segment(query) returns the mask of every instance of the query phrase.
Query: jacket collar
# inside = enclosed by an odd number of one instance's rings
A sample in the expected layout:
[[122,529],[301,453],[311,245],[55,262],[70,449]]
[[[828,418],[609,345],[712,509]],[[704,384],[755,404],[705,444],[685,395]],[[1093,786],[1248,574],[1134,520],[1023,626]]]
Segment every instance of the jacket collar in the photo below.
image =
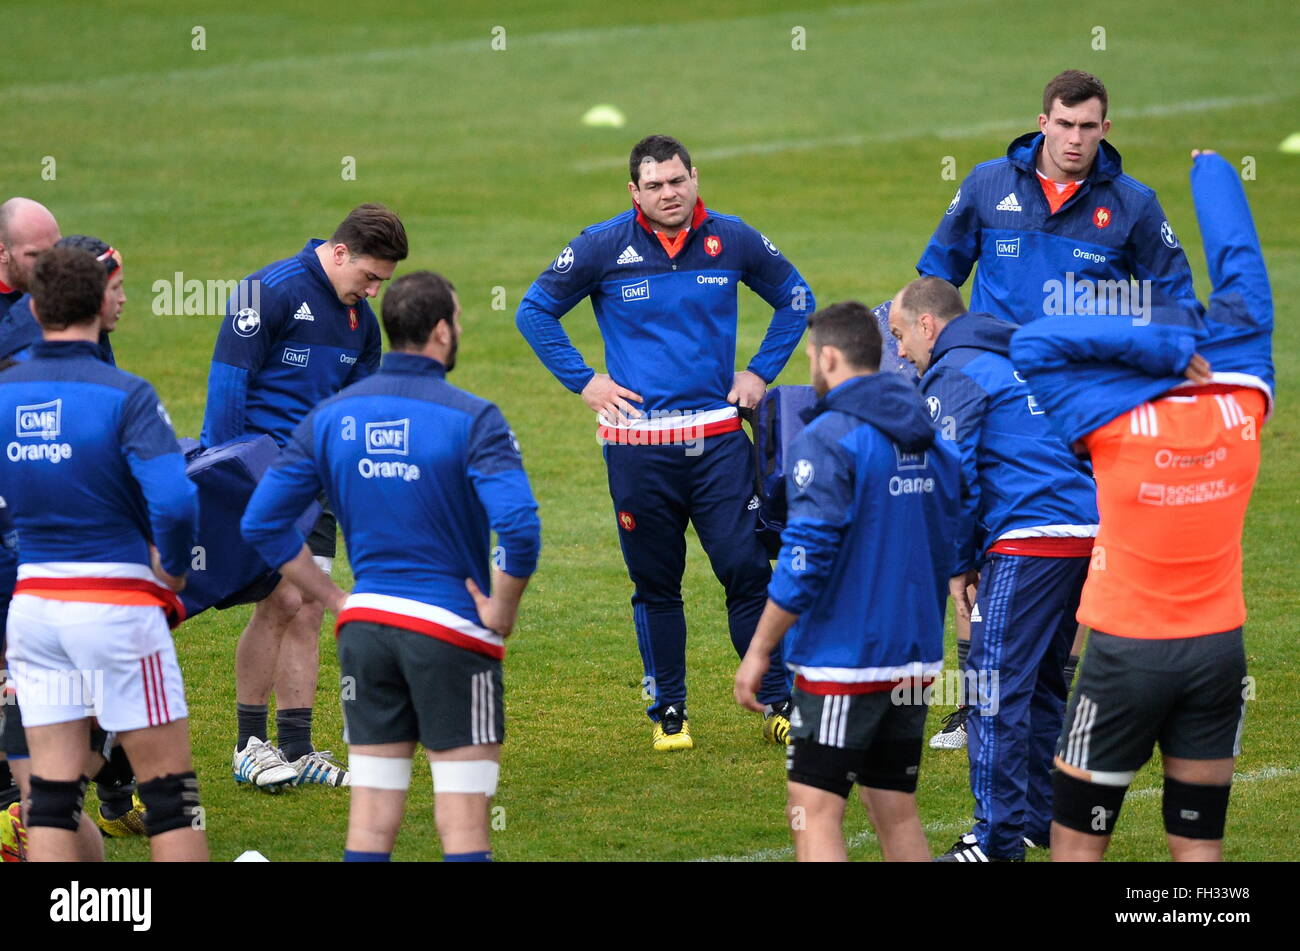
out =
[[421,375],[430,375],[440,379],[445,379],[447,371],[443,363],[417,353],[391,351],[383,355],[381,369],[386,372]]
[[[1036,165],[1039,151],[1043,145],[1044,135],[1040,132],[1024,134],[1011,142],[1007,150],[1007,156],[1012,165],[1021,170],[1036,175]],[[1116,149],[1103,139],[1092,167],[1084,182],[1108,181],[1123,175],[1121,155]]]
[[86,356],[102,361],[102,354],[99,344],[95,342],[78,340],[66,340],[50,341],[42,340],[33,344],[31,350],[33,358],[72,358]]

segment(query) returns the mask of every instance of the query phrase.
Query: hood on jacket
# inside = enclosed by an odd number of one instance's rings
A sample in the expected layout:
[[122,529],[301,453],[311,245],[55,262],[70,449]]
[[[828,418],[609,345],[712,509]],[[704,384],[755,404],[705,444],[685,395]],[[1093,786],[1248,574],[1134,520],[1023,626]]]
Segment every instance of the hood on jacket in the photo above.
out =
[[[1031,132],[1018,137],[1008,146],[1007,156],[1012,165],[1024,171],[1035,172],[1038,152],[1042,145],[1044,136],[1041,132]],[[1100,144],[1093,166],[1087,177],[1088,180],[1105,181],[1116,178],[1123,174],[1121,154],[1103,138]]]
[[966,347],[990,351],[1006,357],[1009,353],[1011,337],[1019,329],[1020,325],[998,319],[988,314],[967,312],[950,321],[940,333],[936,340],[930,357],[929,368],[933,368],[945,354],[954,349]]
[[883,432],[907,452],[922,452],[934,443],[936,432],[919,392],[912,383],[893,373],[878,373],[850,379],[831,390],[803,415],[808,422],[825,412],[836,411],[865,421]]

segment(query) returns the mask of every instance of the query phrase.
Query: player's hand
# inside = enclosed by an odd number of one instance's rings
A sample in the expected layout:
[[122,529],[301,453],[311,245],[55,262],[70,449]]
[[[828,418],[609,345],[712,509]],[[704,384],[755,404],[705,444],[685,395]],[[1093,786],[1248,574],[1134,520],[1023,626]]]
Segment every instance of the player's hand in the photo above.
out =
[[735,373],[733,386],[727,397],[729,403],[737,405],[741,408],[754,408],[761,402],[766,392],[767,384],[756,374],[747,370]]
[[150,544],[151,569],[156,578],[165,586],[174,593],[178,593],[184,589],[186,584],[185,575],[175,576],[168,574],[162,566],[159,552],[155,545]]
[[747,652],[738,669],[734,680],[733,695],[737,703],[744,708],[757,712],[765,712],[765,706],[757,701],[756,695],[761,687],[762,681],[770,665],[770,658],[769,654],[757,653],[751,650]]
[[949,590],[958,615],[963,619],[969,621],[979,580],[979,571],[972,570],[949,579]]
[[616,383],[608,374],[597,374],[593,376],[583,389],[580,394],[589,407],[611,424],[629,423],[643,414],[635,408],[627,401],[643,402],[642,396]]
[[473,580],[466,578],[466,588],[475,604],[481,623],[489,629],[499,634],[504,638],[510,635],[517,616],[517,604],[512,606],[504,603],[502,599],[485,596]]
[[1192,357],[1184,373],[1188,380],[1198,384],[1209,384],[1212,380],[1211,367],[1207,360],[1197,352]]

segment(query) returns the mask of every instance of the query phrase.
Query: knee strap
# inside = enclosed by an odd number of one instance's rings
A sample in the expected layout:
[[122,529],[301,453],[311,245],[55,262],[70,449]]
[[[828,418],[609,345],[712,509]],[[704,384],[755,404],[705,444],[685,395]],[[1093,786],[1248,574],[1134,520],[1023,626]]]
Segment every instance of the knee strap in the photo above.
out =
[[477,793],[492,797],[497,790],[499,775],[499,763],[487,760],[472,761],[456,760],[439,760],[430,762],[435,793]]
[[1203,840],[1219,840],[1223,838],[1231,785],[1216,786],[1187,783],[1165,776],[1163,795],[1163,813],[1166,832],[1171,835]]
[[89,778],[84,776],[76,781],[51,781],[32,774],[30,781],[31,789],[26,826],[31,827],[50,827],[74,832],[78,830]]
[[406,791],[410,785],[412,773],[412,761],[410,757],[383,757],[365,754],[349,754],[348,762],[352,786],[384,790]]
[[1053,772],[1053,820],[1068,829],[1091,835],[1108,836],[1112,834],[1127,790],[1126,786],[1107,785],[1089,782],[1075,778],[1058,769]]
[[150,837],[178,829],[187,828],[202,830],[204,826],[203,812],[199,802],[199,794],[196,774],[192,771],[164,776],[138,784],[138,792],[145,807],[144,821],[146,832]]

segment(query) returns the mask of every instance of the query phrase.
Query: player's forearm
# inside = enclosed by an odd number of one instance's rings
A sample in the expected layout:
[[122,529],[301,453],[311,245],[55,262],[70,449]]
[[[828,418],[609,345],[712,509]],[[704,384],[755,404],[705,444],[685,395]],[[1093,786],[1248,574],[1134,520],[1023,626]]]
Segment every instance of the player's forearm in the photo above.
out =
[[798,276],[783,291],[782,298],[775,302],[776,308],[760,348],[746,368],[769,384],[780,374],[802,338],[809,316],[815,311],[816,301],[811,291]]
[[562,327],[558,316],[548,311],[535,300],[527,296],[521,303],[516,316],[516,326],[545,366],[566,388],[575,393],[580,393],[595,373],[572,344]]
[[1214,295],[1237,292],[1243,296],[1256,320],[1272,319],[1273,307],[1271,289],[1260,244],[1244,189],[1234,167],[1217,154],[1203,154],[1195,158],[1191,173],[1192,192]]
[[129,455],[128,463],[146,501],[153,541],[158,550],[162,568],[172,576],[184,576],[190,565],[191,551],[197,531],[198,517],[197,490],[185,475],[184,460],[179,454],[168,454],[144,460]]
[[797,620],[799,616],[783,608],[770,598],[766,603],[747,651],[763,656],[769,655]]

